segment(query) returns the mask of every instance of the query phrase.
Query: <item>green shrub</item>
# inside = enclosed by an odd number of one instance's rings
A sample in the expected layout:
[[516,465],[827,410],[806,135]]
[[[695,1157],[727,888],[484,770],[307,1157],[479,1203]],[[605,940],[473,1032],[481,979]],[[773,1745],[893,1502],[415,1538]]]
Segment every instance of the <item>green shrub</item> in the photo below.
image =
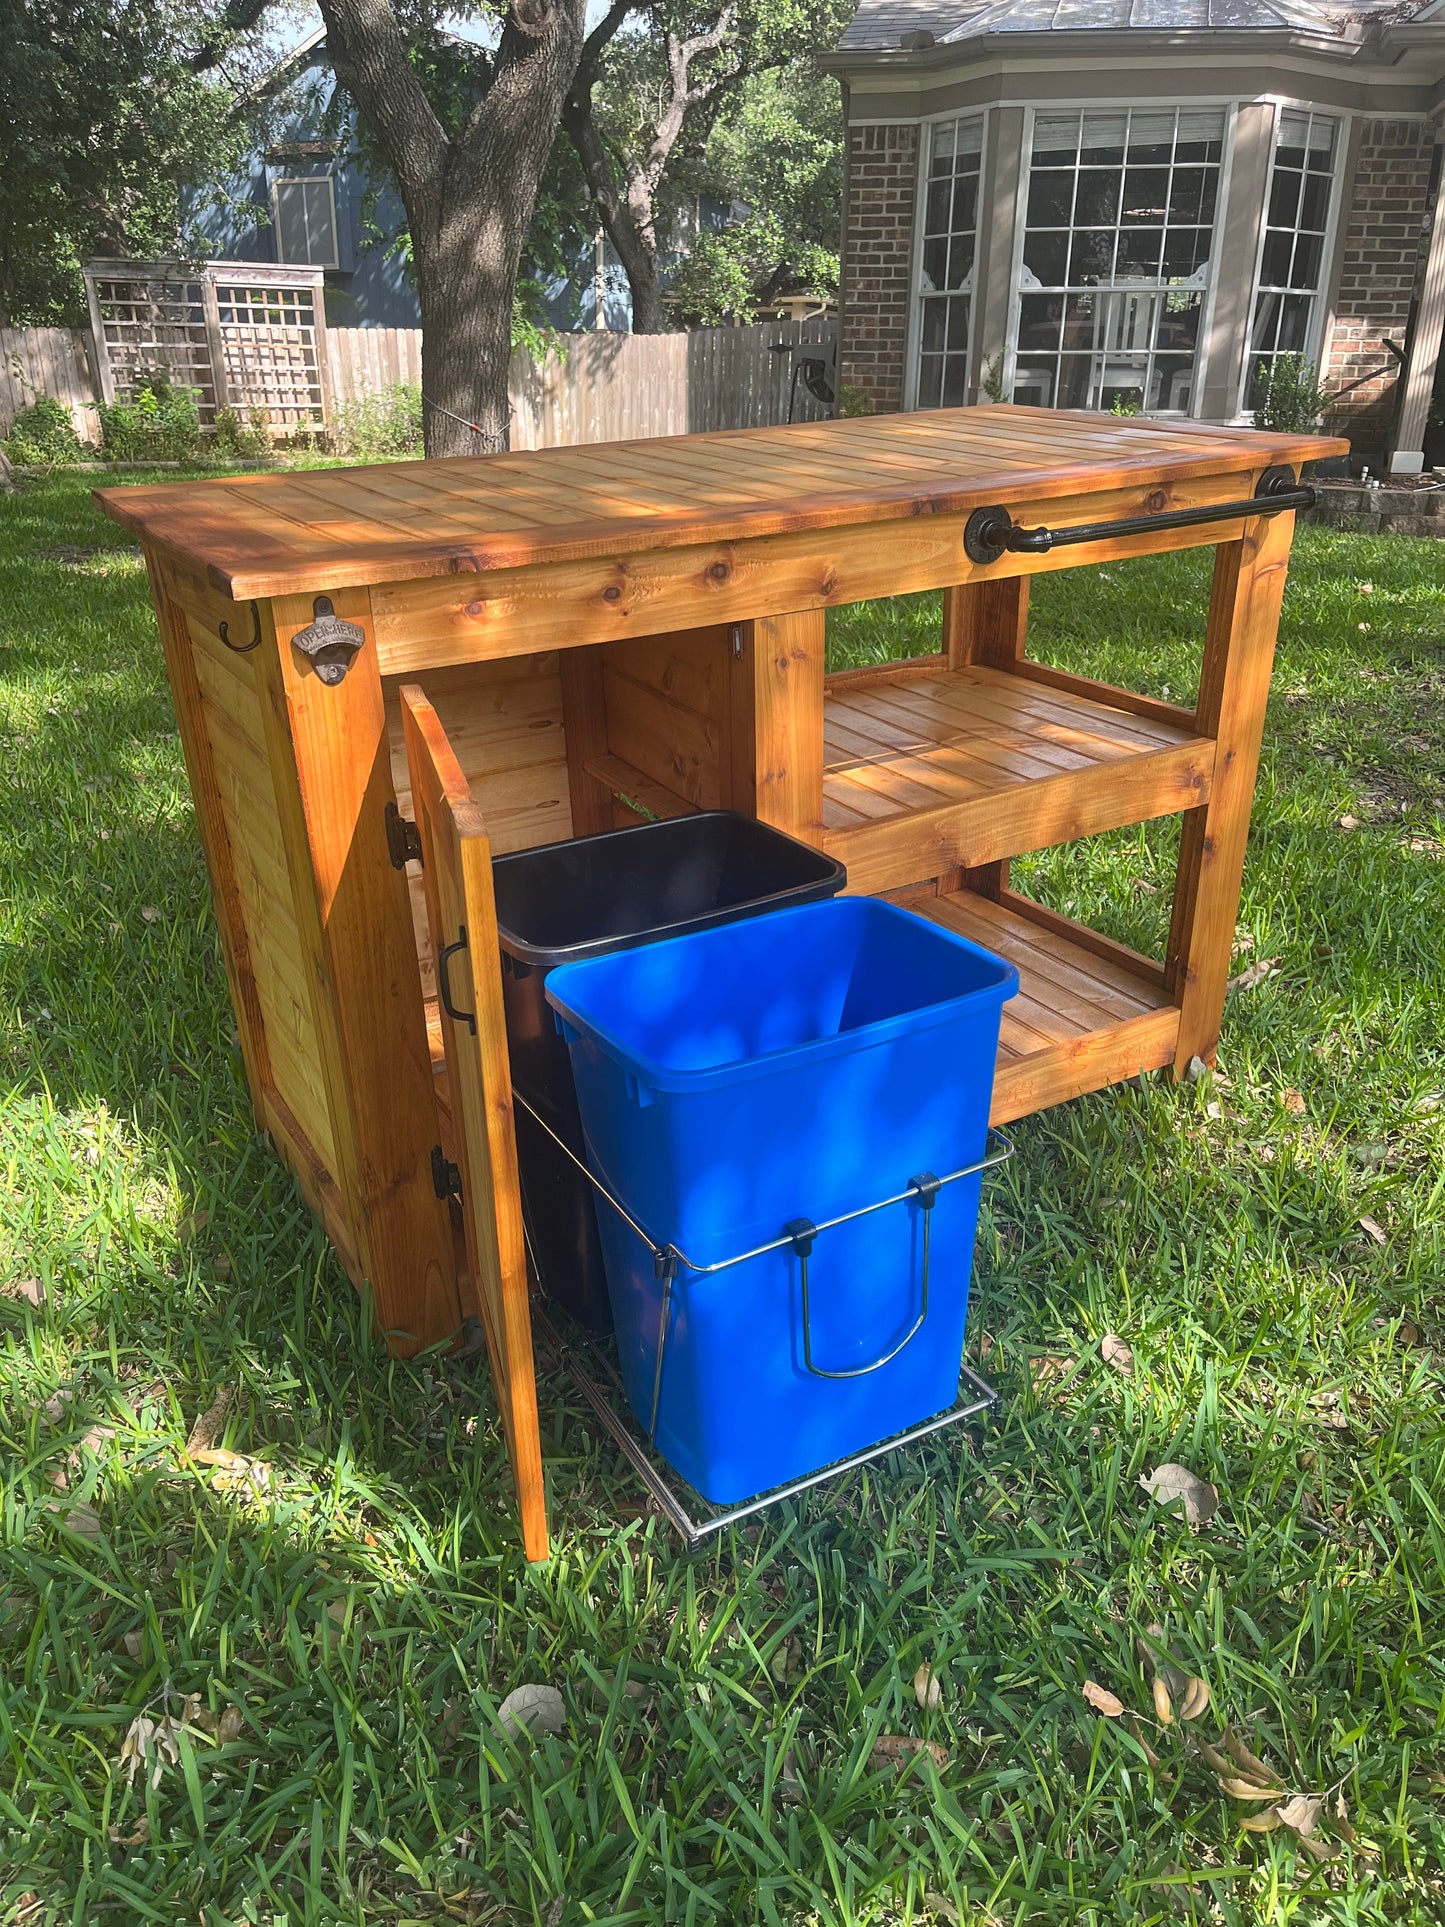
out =
[[423,448],[423,414],[422,395],[419,386],[403,383],[362,395],[336,409],[330,437],[333,451],[365,461],[397,459],[421,455]]
[[17,466],[72,466],[83,458],[83,447],[75,431],[69,411],[62,403],[48,396],[37,395],[33,403],[16,414],[3,445],[9,460]]
[[236,409],[228,406],[219,410],[215,418],[212,441],[212,451],[217,458],[226,460],[257,461],[266,459],[271,453],[269,418],[264,408],[251,408],[244,420]]
[[840,417],[857,417],[870,416],[876,412],[872,399],[865,391],[855,386],[844,384],[839,388],[837,412]]
[[103,448],[107,459],[117,462],[193,460],[200,450],[201,432],[196,392],[173,385],[168,376],[158,371],[142,375],[130,400],[99,406]]
[[1332,397],[1318,385],[1316,368],[1297,353],[1280,354],[1258,371],[1254,385],[1254,426],[1279,433],[1308,432],[1318,429]]

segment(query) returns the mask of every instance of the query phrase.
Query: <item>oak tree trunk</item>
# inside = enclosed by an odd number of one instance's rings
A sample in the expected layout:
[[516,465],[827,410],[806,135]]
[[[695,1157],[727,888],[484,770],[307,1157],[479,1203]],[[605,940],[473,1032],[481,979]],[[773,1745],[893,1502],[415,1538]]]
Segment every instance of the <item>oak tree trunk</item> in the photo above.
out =
[[405,31],[390,0],[320,0],[334,69],[389,163],[407,213],[421,313],[425,451],[431,457],[493,452],[508,446],[510,415],[507,386],[513,301],[521,254],[540,183],[558,129],[562,103],[581,54],[585,0],[511,0],[483,90],[459,132],[443,129],[410,62]]

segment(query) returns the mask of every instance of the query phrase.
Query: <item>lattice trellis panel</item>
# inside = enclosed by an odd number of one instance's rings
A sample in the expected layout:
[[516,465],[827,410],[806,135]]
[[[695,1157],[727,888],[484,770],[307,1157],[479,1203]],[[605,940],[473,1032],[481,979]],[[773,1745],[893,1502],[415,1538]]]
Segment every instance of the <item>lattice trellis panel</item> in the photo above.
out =
[[284,438],[327,423],[323,281],[321,269],[216,261],[191,268],[178,263],[93,261],[85,270],[94,341],[105,401],[128,398],[145,375],[158,369],[196,392],[203,422],[213,422],[218,409],[263,410],[273,433]]

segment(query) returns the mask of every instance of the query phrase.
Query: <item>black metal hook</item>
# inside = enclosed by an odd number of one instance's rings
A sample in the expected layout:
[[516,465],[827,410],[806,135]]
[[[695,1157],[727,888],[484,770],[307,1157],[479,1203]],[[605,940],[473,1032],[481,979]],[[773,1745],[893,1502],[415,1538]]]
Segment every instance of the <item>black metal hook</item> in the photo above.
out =
[[252,600],[250,604],[253,626],[253,635],[251,641],[243,645],[231,641],[228,631],[228,620],[223,620],[219,623],[218,630],[219,637],[224,646],[233,653],[242,654],[249,653],[258,647],[262,639],[261,621],[258,601]]

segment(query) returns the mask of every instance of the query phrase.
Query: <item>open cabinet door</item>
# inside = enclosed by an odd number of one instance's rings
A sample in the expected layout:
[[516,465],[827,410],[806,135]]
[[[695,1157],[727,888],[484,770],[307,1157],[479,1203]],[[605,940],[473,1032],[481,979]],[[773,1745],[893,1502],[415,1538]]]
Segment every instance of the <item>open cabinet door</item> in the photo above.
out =
[[505,1031],[490,842],[482,817],[438,718],[421,688],[411,684],[401,690],[405,742],[416,822],[420,831],[427,910],[437,955],[442,1028],[460,1158],[461,1194],[468,1260],[473,1274],[516,1485],[527,1557],[537,1561],[549,1553],[508,1051]]

